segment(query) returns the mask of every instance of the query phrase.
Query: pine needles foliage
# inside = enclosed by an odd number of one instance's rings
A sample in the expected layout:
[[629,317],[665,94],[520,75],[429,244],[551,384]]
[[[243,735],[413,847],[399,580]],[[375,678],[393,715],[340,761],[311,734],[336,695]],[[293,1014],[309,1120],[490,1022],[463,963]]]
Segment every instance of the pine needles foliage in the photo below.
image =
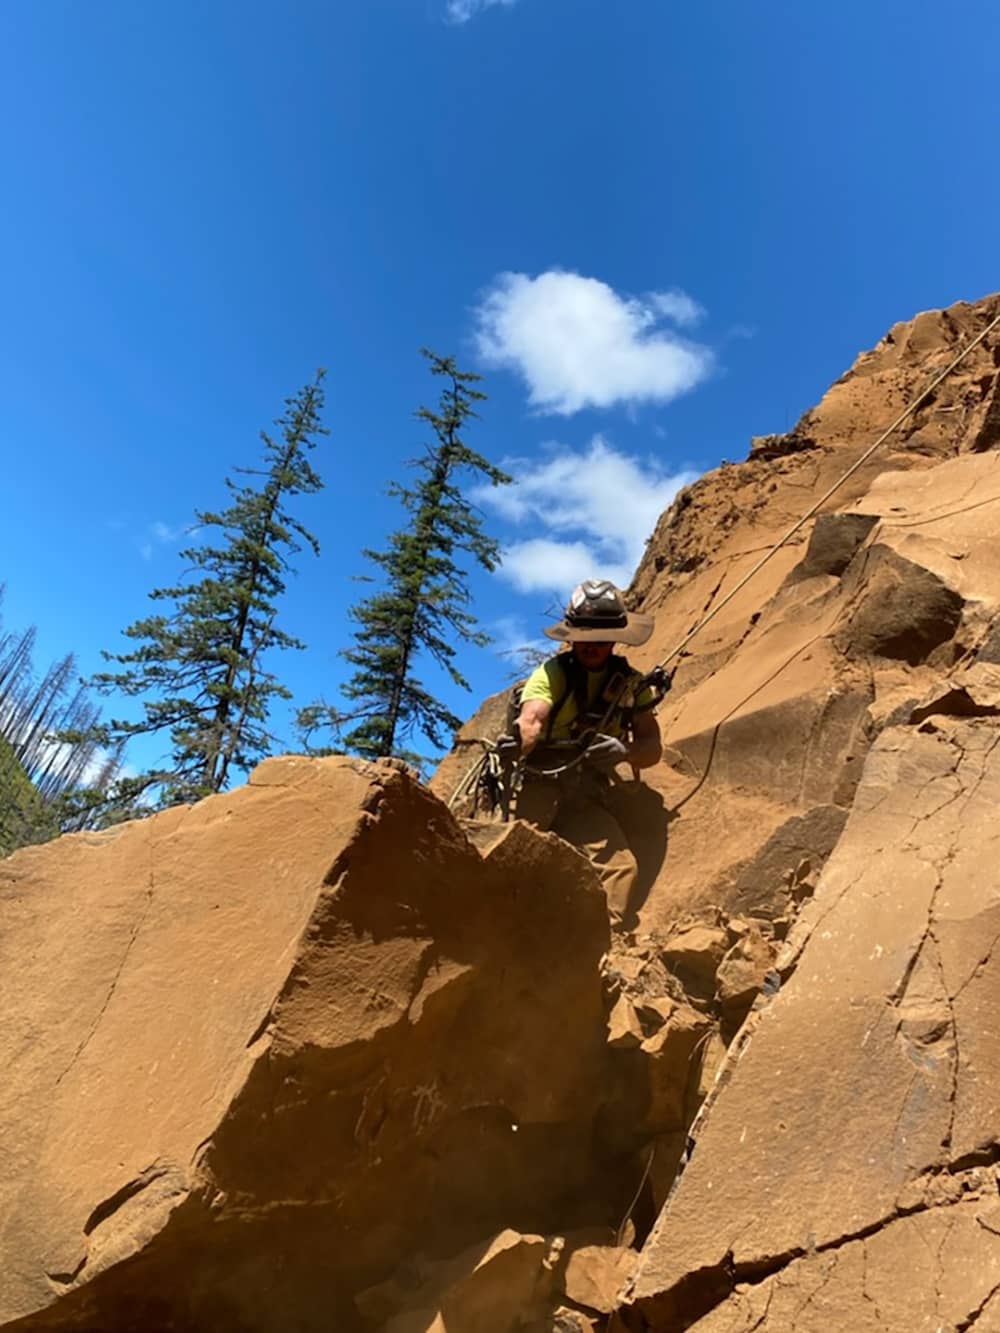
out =
[[231,503],[220,511],[196,511],[196,531],[203,541],[180,552],[190,567],[182,582],[150,592],[150,598],[167,609],[136,621],[123,632],[136,646],[127,652],[102,654],[121,668],[95,674],[91,683],[104,695],[116,694],[141,701],[141,716],[135,719],[118,718],[90,730],[101,745],[114,749],[136,736],[164,733],[169,741],[169,759],[159,766],[117,781],[106,811],[109,819],[137,813],[136,802],[148,809],[189,802],[226,788],[236,771],[245,772],[270,752],[269,715],[274,702],[291,694],[268,666],[272,651],[306,646],[277,624],[278,604],[292,566],[289,559],[305,546],[318,555],[318,542],[288,507],[295,497],[318,492],[324,485],[308,459],[319,437],[329,433],[322,423],[324,371],[320,370],[313,381],[286,401],[277,436],[262,432],[263,460],[258,468],[236,468],[237,479],[225,478]]
[[416,675],[420,661],[430,659],[459,687],[470,688],[455,664],[457,644],[484,646],[489,642],[472,613],[467,571],[457,562],[465,554],[487,572],[500,565],[500,544],[484,532],[479,514],[463,493],[471,480],[504,486],[512,479],[464,442],[464,431],[487,396],[476,387],[482,377],[459,368],[454,359],[422,348],[432,375],[445,380],[436,410],[420,406],[415,417],[429,427],[433,439],[413,465],[419,476],[414,485],[391,484],[389,494],[398,499],[409,517],[406,526],[391,534],[385,550],[364,552],[382,574],[381,588],[352,608],[355,644],[341,654],[356,670],[341,691],[349,706],[340,709],[321,701],[299,711],[298,720],[308,749],[317,730],[332,729],[337,748],[371,759],[396,755],[420,764],[420,756],[409,747],[423,737],[440,750],[461,721],[441,700],[435,697]]

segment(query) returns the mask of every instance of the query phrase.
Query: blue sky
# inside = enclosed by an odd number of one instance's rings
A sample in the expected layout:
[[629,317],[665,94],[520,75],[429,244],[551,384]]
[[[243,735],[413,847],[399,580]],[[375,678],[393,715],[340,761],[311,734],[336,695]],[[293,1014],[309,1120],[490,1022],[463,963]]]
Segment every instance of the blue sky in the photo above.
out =
[[[6,315],[0,336],[4,500],[0,561],[8,625],[38,624],[42,659],[73,650],[86,672],[146,608],[146,591],[176,578],[178,537],[196,509],[219,505],[227,471],[256,460],[258,433],[319,364],[329,368],[328,439],[314,457],[327,488],[298,509],[323,544],[319,560],[304,555],[284,605],[285,626],[311,646],[279,664],[299,703],[336,694],[365,545],[379,547],[400,516],[382,490],[423,442],[412,412],[435,393],[417,349],[425,343],[485,373],[490,400],[469,442],[514,469],[521,483],[489,521],[510,552],[503,574],[474,577],[480,619],[501,640],[535,636],[573,574],[628,570],[677,479],[745,455],[749,435],[786,429],[897,318],[1000,288],[996,247],[999,11],[984,0],[945,11],[926,0],[844,0],[836,5],[649,0],[208,0],[13,0],[0,10],[0,281]],[[462,657],[477,697],[503,683],[509,664],[488,651]],[[441,687],[458,712],[475,702]]]

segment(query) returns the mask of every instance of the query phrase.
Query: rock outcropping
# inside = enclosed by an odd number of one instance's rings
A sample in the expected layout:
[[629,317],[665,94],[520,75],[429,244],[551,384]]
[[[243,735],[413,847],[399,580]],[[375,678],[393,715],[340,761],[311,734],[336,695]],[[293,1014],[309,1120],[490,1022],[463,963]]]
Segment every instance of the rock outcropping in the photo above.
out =
[[244,789],[100,835],[76,835],[1,862],[3,1023],[0,1324],[9,1328],[248,1329],[369,1327],[353,1298],[409,1263],[446,1256],[508,1225],[544,1232],[605,1222],[600,1200],[616,1190],[599,1181],[590,1144],[593,1118],[605,1085],[604,1015],[599,963],[609,941],[603,897],[578,855],[558,840],[512,824],[484,859],[438,802],[400,769],[343,759],[265,762]]
[[[632,834],[641,867],[632,934],[612,939],[598,883],[576,851],[521,825],[467,826],[443,804],[501,714],[494,699],[467,726],[428,790],[398,765],[341,760],[269,760],[240,791],[101,835],[77,835],[0,862],[4,1082],[0,1086],[0,1327],[21,1330],[381,1330],[391,1333],[592,1333],[597,1329],[785,1333],[1000,1330],[999,860],[993,848],[1000,783],[1000,336],[992,335],[797,537],[687,648],[661,712],[668,761],[634,789]],[[1000,307],[994,299],[927,314],[891,330],[788,435],[757,438],[745,463],[724,465],[685,491],[659,523],[630,594],[657,622],[637,666],[661,660]]]
[[[1000,1061],[997,1056],[1000,1007],[1000,822],[1000,731],[995,718],[931,715],[918,725],[886,729],[871,751],[848,824],[778,963],[787,980],[778,996],[759,1013],[698,1135],[697,1147],[647,1247],[631,1296],[639,1327],[729,1333],[750,1329],[804,1332],[1000,1328]],[[991,699],[1000,698],[1000,672],[993,666],[982,673]]]
[[[996,718],[1000,625],[1000,386],[1000,341],[995,332],[685,650],[661,716],[670,762],[648,776],[645,806],[656,793],[668,818],[662,856],[636,905],[638,938],[652,945],[691,989],[674,939],[717,929],[719,919],[750,928],[723,959],[701,955],[715,979],[715,1019],[728,1052],[698,1078],[708,1096],[692,1132],[679,1181],[660,1182],[671,1195],[620,1312],[624,1327],[655,1330],[929,1329],[1000,1326],[994,1222],[1000,1142],[994,1111],[995,1020],[989,1018],[1000,882],[991,853],[991,747],[1000,735]],[[845,375],[789,435],[755,440],[747,463],[724,465],[688,489],[662,518],[632,586],[634,603],[657,617],[653,641],[631,657],[641,666],[662,659],[858,457],[878,434],[1000,309],[995,297],[900,324]],[[726,1021],[725,1002],[734,993],[758,997],[751,1018],[731,1042],[745,1008]],[[957,1266],[943,1240],[955,1223],[953,1245],[969,1255]],[[459,759],[482,722],[475,717],[459,740]],[[872,1265],[869,1289],[858,1276],[867,1245]],[[869,813],[900,811],[893,831]],[[927,1247],[941,1251],[941,1265],[926,1262]],[[754,967],[752,942],[766,945]]]

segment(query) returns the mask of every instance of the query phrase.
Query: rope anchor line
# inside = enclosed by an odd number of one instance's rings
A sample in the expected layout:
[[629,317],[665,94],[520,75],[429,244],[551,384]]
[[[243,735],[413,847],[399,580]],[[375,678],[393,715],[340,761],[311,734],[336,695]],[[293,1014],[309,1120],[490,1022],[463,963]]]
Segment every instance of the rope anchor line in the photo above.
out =
[[[965,346],[926,386],[844,473],[827,489],[765,553],[719,602],[645,675],[633,682],[624,682],[617,697],[611,701],[597,731],[606,726],[615,709],[623,703],[627,692],[637,694],[644,687],[665,676],[667,665],[682,653],[691,642],[765,567],[770,561],[879,449],[918,409],[1000,322],[1000,311],[976,337]],[[557,777],[583,762],[584,754],[580,755],[557,768],[533,770],[539,777]],[[450,799],[449,806],[457,801],[460,791],[465,795],[474,772],[484,763],[482,757],[475,762]]]
[[924,389],[859,457],[734,586],[662,660],[659,664],[663,668],[682,652],[692,640],[767,564],[865,463],[904,422],[917,411],[920,406],[936,389],[987,336],[1000,322],[1000,312],[990,322]]

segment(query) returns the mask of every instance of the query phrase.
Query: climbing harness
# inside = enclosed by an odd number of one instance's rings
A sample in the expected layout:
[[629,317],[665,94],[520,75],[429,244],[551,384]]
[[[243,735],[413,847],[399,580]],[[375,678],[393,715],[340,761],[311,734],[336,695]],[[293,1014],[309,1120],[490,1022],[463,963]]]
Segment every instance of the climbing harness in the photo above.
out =
[[[646,675],[625,678],[618,696],[610,701],[603,717],[590,734],[596,734],[604,728],[617,708],[627,709],[644,688],[661,691],[660,698],[669,690],[672,677],[666,666],[681,654],[688,645],[763,569],[875,453],[885,442],[935,391],[938,387],[988,335],[1000,322],[1000,311],[979,334],[962,349],[928,384],[841,476],[826,490],[752,567],[719,602],[714,605],[676,645]],[[534,777],[557,778],[574,769],[584,761],[587,752],[583,748],[570,761],[552,768],[533,768],[524,762],[520,767]],[[465,779],[451,799],[456,801],[460,790],[468,789]],[[484,763],[481,758],[466,779]],[[492,743],[483,741],[488,748]]]
[[[522,759],[515,724],[508,711],[508,728],[516,734],[500,736],[496,741],[476,738],[483,752],[465,774],[449,799],[449,808],[471,795],[473,817],[483,802],[492,815],[499,808],[505,821],[509,819],[514,798],[525,776],[535,780],[554,780],[581,763],[595,737],[607,731],[613,716],[619,714],[627,733],[637,700],[644,692],[652,695],[652,707],[661,700],[670,687],[670,675],[662,668],[656,667],[644,675],[629,669],[626,660],[613,655],[611,675],[601,694],[588,709],[586,705],[586,672],[573,670],[571,655],[564,654],[565,689],[557,694],[538,748],[550,756],[566,753],[567,761],[550,768]],[[551,740],[553,723],[566,702],[576,698],[578,713],[574,721],[575,735],[565,740]],[[519,702],[523,681],[512,690],[512,698]]]

